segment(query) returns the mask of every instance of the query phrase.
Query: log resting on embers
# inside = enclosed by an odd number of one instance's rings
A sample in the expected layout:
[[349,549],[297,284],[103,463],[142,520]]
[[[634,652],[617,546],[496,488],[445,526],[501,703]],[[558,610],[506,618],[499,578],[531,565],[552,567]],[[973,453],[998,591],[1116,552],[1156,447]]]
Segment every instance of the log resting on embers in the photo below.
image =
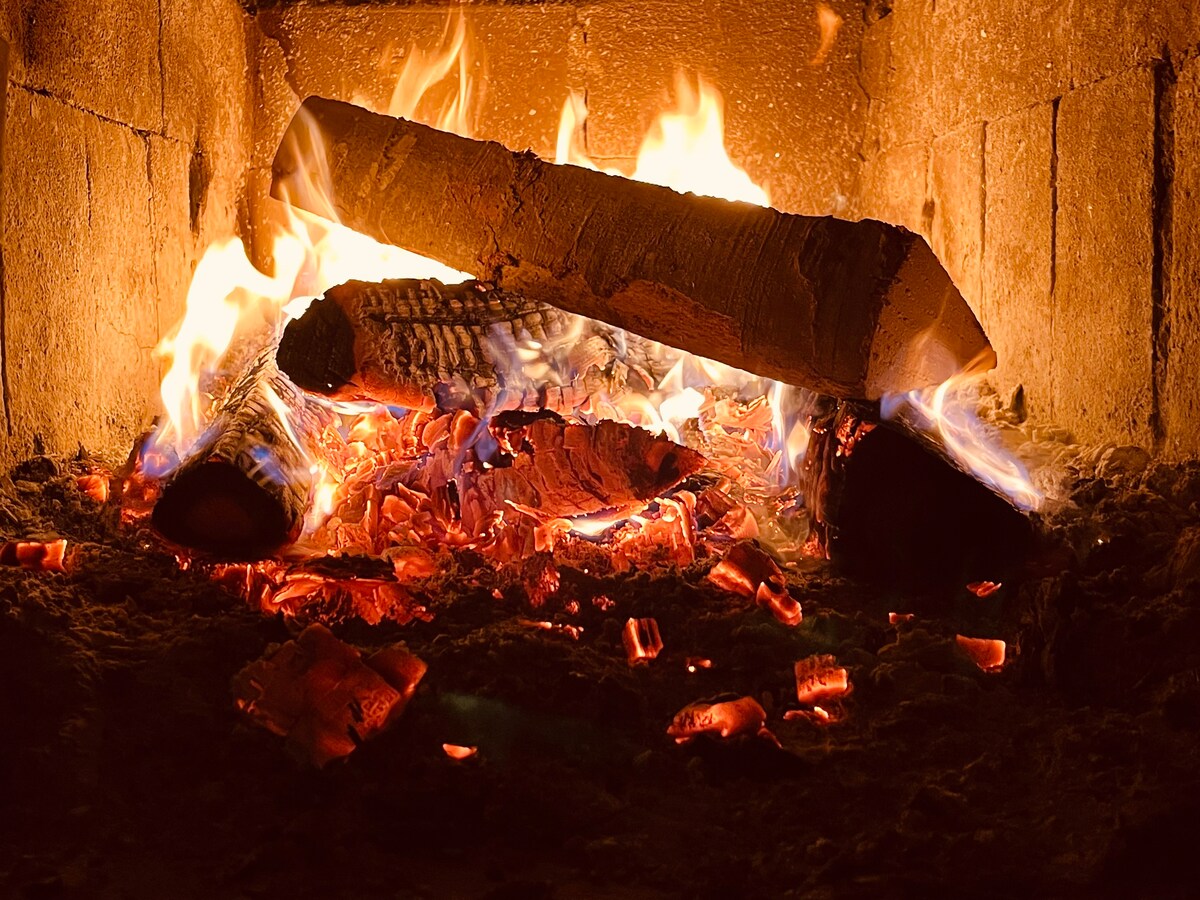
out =
[[528,153],[513,153],[498,144],[471,140],[339,102],[310,96],[293,120],[274,159],[272,195],[303,207],[316,207],[301,185],[311,127],[327,140],[334,208],[345,226],[437,260],[495,286],[721,362],[834,396],[870,398],[943,381],[973,359],[995,360],[979,323],[926,243],[917,235],[886,223],[793,215],[747,204],[696,196],[575,167],[546,164]]
[[1018,576],[1032,549],[1033,531],[1031,521],[1008,501],[962,470],[935,438],[907,424],[902,418],[881,421],[877,404],[831,400],[813,419],[811,437],[799,480],[809,516],[811,549],[822,552],[842,569],[857,576],[892,586],[954,590],[979,580],[1008,581]]
[[[228,392],[212,423],[169,477],[152,514],[152,524],[163,536],[181,546],[223,558],[249,560],[264,558],[295,540],[302,530],[313,482],[310,454],[314,447],[306,438],[319,430],[321,412],[278,370],[274,362],[274,345],[255,356]],[[274,398],[291,412],[291,425],[281,422]],[[293,433],[306,447],[297,446]]]
[[[653,344],[630,335],[618,335],[608,326],[510,292],[489,289],[476,281],[447,286],[435,280],[399,279],[375,283],[351,281],[331,289],[286,326],[275,357],[279,368],[302,389],[340,400],[368,400],[415,409],[475,407],[481,410],[530,407],[566,412],[593,393],[620,394],[631,373],[649,383],[666,374]],[[537,381],[525,370],[525,353],[535,348],[541,368],[553,371]]]

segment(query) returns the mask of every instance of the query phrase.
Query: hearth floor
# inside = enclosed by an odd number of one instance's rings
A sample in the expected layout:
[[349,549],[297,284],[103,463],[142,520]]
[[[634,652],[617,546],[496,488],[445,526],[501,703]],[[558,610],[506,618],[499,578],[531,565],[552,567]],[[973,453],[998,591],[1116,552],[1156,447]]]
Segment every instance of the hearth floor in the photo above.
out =
[[[1200,613],[1187,528],[1200,526],[1200,469],[1158,466],[1118,487],[1089,479],[1076,487],[1077,512],[1040,524],[1041,548],[1024,585],[1014,586],[989,625],[1022,646],[1002,674],[984,674],[956,651],[952,635],[975,615],[962,604],[855,581],[822,567],[793,578],[805,621],[789,629],[760,608],[715,589],[696,572],[597,579],[565,569],[559,598],[582,601],[574,618],[554,604],[535,610],[515,591],[443,574],[424,591],[432,622],[331,624],[338,637],[366,651],[402,639],[430,668],[396,726],[320,772],[292,761],[278,737],[243,720],[233,707],[230,681],[240,669],[302,626],[262,614],[137,534],[112,531],[111,516],[75,490],[71,460],[27,462],[0,483],[0,537],[66,537],[70,542],[67,574],[0,568],[0,883],[6,896],[116,898],[547,897],[1185,897],[1200,887],[1190,850],[1200,803]],[[725,692],[757,697],[782,748],[759,737],[676,746],[665,730],[681,706]],[[796,703],[792,663],[814,653],[833,653],[850,671],[854,687],[844,722],[826,727],[781,715]],[[666,649],[647,666],[627,664],[620,629],[629,616],[656,617]],[[528,627],[526,619],[569,621],[584,628],[579,638]],[[479,746],[478,756],[459,762],[443,754],[442,743]],[[914,611],[916,620],[899,630],[888,625],[888,611]],[[685,657],[708,657],[714,665],[689,675]],[[614,602],[606,612],[586,601],[602,593]]]

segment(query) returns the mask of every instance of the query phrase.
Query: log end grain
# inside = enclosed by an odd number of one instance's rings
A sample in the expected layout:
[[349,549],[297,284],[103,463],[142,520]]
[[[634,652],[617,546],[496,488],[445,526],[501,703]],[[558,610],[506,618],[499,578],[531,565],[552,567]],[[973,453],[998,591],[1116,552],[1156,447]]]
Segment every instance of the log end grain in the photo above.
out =
[[219,460],[210,460],[198,466],[191,467],[169,482],[153,511],[152,524],[163,536],[174,543],[217,557],[236,560],[262,559],[289,544],[296,538],[297,522],[270,492],[235,466]]
[[865,394],[868,399],[877,399],[887,393],[940,383],[968,367],[989,370],[995,367],[997,360],[988,338],[968,305],[928,245],[918,235],[912,235],[912,243],[886,293],[871,343]]

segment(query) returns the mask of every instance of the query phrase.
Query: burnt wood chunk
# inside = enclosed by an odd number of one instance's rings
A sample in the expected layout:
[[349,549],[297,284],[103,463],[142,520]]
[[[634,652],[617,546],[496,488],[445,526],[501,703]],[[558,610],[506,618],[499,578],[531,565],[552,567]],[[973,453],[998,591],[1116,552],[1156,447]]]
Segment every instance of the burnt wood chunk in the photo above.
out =
[[[275,366],[273,346],[257,355],[232,386],[211,424],[168,479],[151,516],[154,527],[170,541],[193,550],[229,559],[251,560],[266,557],[298,538],[309,504],[313,480],[310,469],[312,448],[304,438],[317,431],[321,414]],[[277,404],[290,411],[292,423],[284,424],[277,411]]]
[[[595,391],[617,395],[626,387],[621,373],[638,372],[650,380],[666,373],[648,342],[631,335],[616,335],[611,327],[513,293],[489,288],[475,281],[447,286],[436,280],[398,279],[375,283],[352,281],[331,289],[286,326],[275,357],[281,370],[302,389],[341,400],[371,400],[413,409],[468,405],[483,409],[546,407],[562,412]],[[618,358],[626,365],[612,368]]]
[[575,167],[550,165],[527,153],[513,153],[498,144],[467,139],[335,101],[310,96],[293,120],[274,159],[272,195],[319,214],[321,210],[302,186],[309,129],[316,127],[327,143],[334,207],[343,224],[377,239],[438,260],[505,291],[618,326],[636,334],[744,369],[835,396],[870,398],[943,381],[974,358],[994,363],[994,354],[975,317],[924,240],[905,229],[872,220],[853,222],[787,214],[753,205],[691,195]]
[[824,555],[850,574],[878,583],[962,594],[973,581],[1006,582],[1017,578],[1032,548],[1032,523],[1009,502],[965,472],[936,438],[911,426],[901,418],[881,421],[877,404],[831,400],[813,421],[812,434],[801,474],[801,488],[809,514],[811,550]]

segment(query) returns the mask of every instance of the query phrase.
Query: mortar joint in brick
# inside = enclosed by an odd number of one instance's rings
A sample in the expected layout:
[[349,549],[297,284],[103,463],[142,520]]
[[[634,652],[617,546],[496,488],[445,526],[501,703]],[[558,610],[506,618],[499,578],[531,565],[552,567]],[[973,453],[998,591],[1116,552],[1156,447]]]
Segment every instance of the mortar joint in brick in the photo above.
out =
[[1153,163],[1154,172],[1152,205],[1154,226],[1151,301],[1152,370],[1150,423],[1155,449],[1160,449],[1165,442],[1168,423],[1164,421],[1163,405],[1169,362],[1170,331],[1169,314],[1172,296],[1171,287],[1173,198],[1174,182],[1174,104],[1177,75],[1168,53],[1154,68],[1155,125]]

